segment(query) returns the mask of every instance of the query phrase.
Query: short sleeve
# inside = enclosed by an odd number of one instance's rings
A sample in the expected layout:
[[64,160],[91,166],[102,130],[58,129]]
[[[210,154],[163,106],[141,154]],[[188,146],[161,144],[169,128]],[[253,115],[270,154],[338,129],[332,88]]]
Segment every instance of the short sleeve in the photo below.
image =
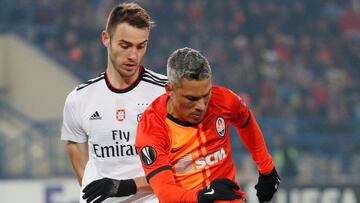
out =
[[61,132],[61,140],[67,140],[76,142],[81,143],[83,143],[87,141],[87,136],[83,129],[81,125],[80,110],[77,106],[76,99],[74,93],[74,91],[67,96],[64,107],[63,114],[63,122]]

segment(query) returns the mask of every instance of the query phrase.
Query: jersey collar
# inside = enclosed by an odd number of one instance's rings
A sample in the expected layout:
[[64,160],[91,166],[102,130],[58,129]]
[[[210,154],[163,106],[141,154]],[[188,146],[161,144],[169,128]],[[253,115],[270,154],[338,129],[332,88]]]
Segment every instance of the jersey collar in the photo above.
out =
[[196,125],[186,121],[181,120],[176,118],[172,115],[168,113],[167,116],[167,118],[176,123],[183,126],[187,127],[191,127],[196,126]]
[[137,79],[130,85],[125,88],[117,88],[112,85],[109,80],[106,71],[105,74],[105,81],[107,86],[112,92],[117,93],[125,93],[130,91],[136,87],[140,82],[142,78],[145,71],[143,66],[141,64],[139,68],[139,73]]

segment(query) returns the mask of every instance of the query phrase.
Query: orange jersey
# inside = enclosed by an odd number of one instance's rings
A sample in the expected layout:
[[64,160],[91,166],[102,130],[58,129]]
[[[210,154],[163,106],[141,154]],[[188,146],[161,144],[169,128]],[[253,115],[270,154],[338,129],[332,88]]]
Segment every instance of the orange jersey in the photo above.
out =
[[230,123],[237,128],[241,138],[250,152],[261,173],[265,174],[269,172],[274,168],[274,164],[265,144],[261,131],[252,113],[245,105],[238,96],[228,89],[221,87],[212,87],[212,94],[209,102],[207,111],[201,123],[194,125],[177,119],[168,114],[166,107],[168,96],[165,94],[156,99],[151,105],[143,114],[137,128],[136,147],[140,155],[146,176],[153,189],[158,196],[161,202],[197,202],[197,192],[208,185],[214,180],[218,178],[227,178],[236,182],[235,175],[236,171],[232,156],[230,138]]

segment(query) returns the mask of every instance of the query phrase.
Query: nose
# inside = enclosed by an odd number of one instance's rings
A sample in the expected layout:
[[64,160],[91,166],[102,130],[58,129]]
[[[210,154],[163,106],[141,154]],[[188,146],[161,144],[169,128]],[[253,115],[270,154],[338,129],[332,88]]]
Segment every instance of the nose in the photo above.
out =
[[133,47],[129,49],[128,55],[128,59],[132,60],[133,61],[137,61],[138,53],[136,47]]
[[206,99],[202,98],[203,99],[199,99],[196,103],[196,106],[195,107],[196,111],[201,112],[205,111],[206,109],[207,103]]

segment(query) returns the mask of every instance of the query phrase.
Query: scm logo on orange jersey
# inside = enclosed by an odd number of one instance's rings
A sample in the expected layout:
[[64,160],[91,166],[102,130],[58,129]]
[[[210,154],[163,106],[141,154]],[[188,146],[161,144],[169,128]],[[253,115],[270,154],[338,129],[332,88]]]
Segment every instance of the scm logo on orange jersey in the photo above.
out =
[[222,147],[220,150],[216,151],[213,153],[206,155],[208,156],[198,158],[195,162],[195,165],[196,169],[201,169],[205,168],[206,165],[211,166],[217,163],[225,158],[226,158],[226,154],[224,149]]

